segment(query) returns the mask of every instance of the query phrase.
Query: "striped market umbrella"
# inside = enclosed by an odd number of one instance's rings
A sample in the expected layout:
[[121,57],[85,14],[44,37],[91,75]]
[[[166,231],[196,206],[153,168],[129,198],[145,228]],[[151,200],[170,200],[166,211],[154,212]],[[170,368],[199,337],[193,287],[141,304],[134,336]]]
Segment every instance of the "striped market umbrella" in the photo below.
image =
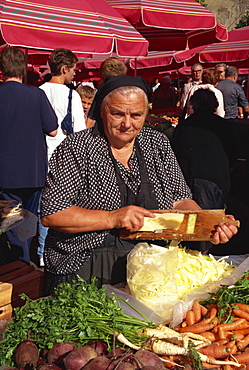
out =
[[130,23],[125,19],[113,8],[103,0],[35,0],[31,1],[13,0],[0,0],[0,19],[2,44],[6,43],[7,45],[22,47],[26,49],[33,49],[46,51],[50,51],[57,47],[67,48],[78,54],[108,54],[114,51],[120,56],[125,56],[134,57],[147,54],[148,47],[148,43]]
[[211,66],[217,63],[224,62],[231,65],[235,65],[239,68],[248,67],[249,57],[249,25],[229,32],[228,35],[228,41],[221,43],[215,43],[208,45],[176,53],[175,57],[178,62],[186,61],[186,65],[191,65],[196,62],[200,62],[206,66]]
[[[126,65],[128,69],[127,74],[130,75],[138,75],[144,77],[152,76],[156,76],[159,72],[171,69],[177,69],[183,66],[183,63],[177,63],[174,58],[174,51],[168,51],[164,52],[149,52],[147,56],[134,58],[117,58],[123,61]],[[99,75],[99,69],[102,63],[108,56],[97,55],[91,58],[80,59],[79,63],[77,65],[78,69],[83,73],[88,71],[88,73],[91,72],[95,76]],[[112,54],[111,57],[119,57],[115,54]]]
[[106,0],[114,8],[136,28],[149,42],[149,50],[154,51],[177,50],[184,50],[187,46],[190,48],[214,42],[223,41],[227,39],[227,28],[218,22],[215,15],[195,0],[127,0]]

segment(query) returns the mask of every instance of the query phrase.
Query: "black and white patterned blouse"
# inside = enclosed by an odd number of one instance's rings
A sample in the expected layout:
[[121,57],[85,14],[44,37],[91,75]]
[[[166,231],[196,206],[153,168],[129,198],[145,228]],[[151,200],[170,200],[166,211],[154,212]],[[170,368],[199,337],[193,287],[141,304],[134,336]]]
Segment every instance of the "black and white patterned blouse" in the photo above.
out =
[[[113,163],[109,153],[108,144],[105,138],[101,135],[94,135],[92,128],[68,136],[55,150],[50,161],[50,171],[47,177],[46,183],[41,202],[41,216],[43,217],[68,208],[75,205],[83,208],[110,211],[121,207],[121,197]],[[174,202],[193,197],[185,181],[169,142],[165,134],[149,128],[143,128],[137,137],[140,148],[143,154],[150,181],[154,187],[156,199],[160,209],[172,209]],[[45,255],[47,270],[52,273],[59,274],[69,274],[79,269],[87,259],[90,250],[101,246],[109,230],[107,230],[69,234],[50,229],[46,240]]]

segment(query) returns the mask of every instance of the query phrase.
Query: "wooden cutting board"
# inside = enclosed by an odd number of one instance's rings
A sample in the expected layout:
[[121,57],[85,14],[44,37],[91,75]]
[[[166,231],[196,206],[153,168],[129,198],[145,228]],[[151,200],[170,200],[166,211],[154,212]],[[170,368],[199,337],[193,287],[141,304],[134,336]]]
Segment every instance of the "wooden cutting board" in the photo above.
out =
[[[165,229],[152,232],[145,231],[141,232],[130,233],[129,231],[122,229],[119,235],[121,239],[144,240],[180,240],[199,241],[203,240],[210,241],[215,228],[218,224],[222,222],[224,223],[228,222],[238,227],[240,226],[240,222],[237,220],[232,220],[225,215],[225,211],[221,209],[213,210],[202,210],[198,211],[178,210],[152,210],[152,212],[161,213],[167,213],[171,212],[184,214],[184,219],[177,231],[175,230]],[[190,214],[195,214],[197,215],[194,233],[190,234],[187,231],[188,218]]]

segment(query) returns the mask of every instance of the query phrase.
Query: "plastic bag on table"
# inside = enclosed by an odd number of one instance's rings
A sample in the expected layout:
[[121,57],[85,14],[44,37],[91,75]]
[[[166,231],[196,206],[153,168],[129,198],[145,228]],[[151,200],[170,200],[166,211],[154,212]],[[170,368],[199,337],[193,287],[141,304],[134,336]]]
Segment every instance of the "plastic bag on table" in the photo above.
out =
[[24,241],[36,235],[37,227],[37,222],[38,218],[32,213],[26,210],[22,209],[21,209],[20,213],[14,215],[6,218],[2,219],[0,226],[0,228],[1,232],[5,232],[12,229],[15,230],[20,241]]
[[133,296],[151,308],[165,320],[169,319],[172,314],[174,304],[178,298],[178,290],[175,279],[175,275],[178,264],[178,248],[173,248],[169,251],[165,248],[153,245],[153,249],[148,243],[138,243],[127,256],[127,283]]
[[17,233],[18,237],[20,241],[24,241],[36,235],[37,229],[37,223],[38,219],[37,216],[30,212],[26,210],[24,210],[24,217],[22,221],[17,225],[14,228],[14,229]]

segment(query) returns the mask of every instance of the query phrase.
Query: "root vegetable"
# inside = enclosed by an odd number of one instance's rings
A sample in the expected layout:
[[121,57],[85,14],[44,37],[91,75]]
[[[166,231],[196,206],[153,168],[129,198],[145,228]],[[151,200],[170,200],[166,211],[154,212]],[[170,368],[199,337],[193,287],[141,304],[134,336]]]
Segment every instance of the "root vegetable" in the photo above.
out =
[[230,350],[230,349],[223,345],[211,344],[211,345],[204,347],[198,350],[199,352],[208,356],[213,357],[218,359],[219,358],[225,357],[229,354]]
[[122,362],[116,366],[115,369],[116,370],[136,370],[136,367],[132,364],[128,362]]
[[36,368],[39,357],[39,352],[38,348],[32,339],[27,339],[20,343],[17,347],[15,351],[14,358],[15,356],[15,362],[18,368],[24,368],[28,365],[32,368]]
[[99,356],[91,360],[84,366],[83,366],[82,370],[108,370],[106,369],[110,370],[113,369],[113,366],[111,366],[112,362],[111,360],[104,356]]
[[63,361],[66,370],[79,370],[85,365],[92,359],[97,357],[98,355],[97,351],[86,344],[85,346],[77,348],[67,354]]
[[69,342],[65,342],[67,343],[54,343],[53,347],[48,351],[47,356],[47,362],[50,364],[54,363],[59,366],[60,366],[63,364],[63,360],[69,352],[70,352],[76,348],[77,347],[73,344]]
[[126,353],[127,352],[124,348],[120,347],[114,347],[113,350],[108,353],[107,356],[109,358],[117,357],[118,356]]
[[203,326],[201,323],[194,325],[182,328],[179,329],[179,332],[182,333],[187,333],[189,332],[199,334],[206,331],[212,330],[214,327],[214,325],[212,324],[203,324]]
[[143,366],[155,366],[159,369],[165,369],[165,367],[162,361],[159,357],[159,356],[154,353],[147,350],[141,349],[135,353],[135,357],[140,361]]
[[96,350],[99,356],[100,355],[105,355],[107,352],[107,344],[100,340],[95,340],[97,341],[90,341],[87,345]]
[[47,363],[43,364],[40,368],[39,366],[39,370],[61,370],[61,368],[54,364],[50,364]]

